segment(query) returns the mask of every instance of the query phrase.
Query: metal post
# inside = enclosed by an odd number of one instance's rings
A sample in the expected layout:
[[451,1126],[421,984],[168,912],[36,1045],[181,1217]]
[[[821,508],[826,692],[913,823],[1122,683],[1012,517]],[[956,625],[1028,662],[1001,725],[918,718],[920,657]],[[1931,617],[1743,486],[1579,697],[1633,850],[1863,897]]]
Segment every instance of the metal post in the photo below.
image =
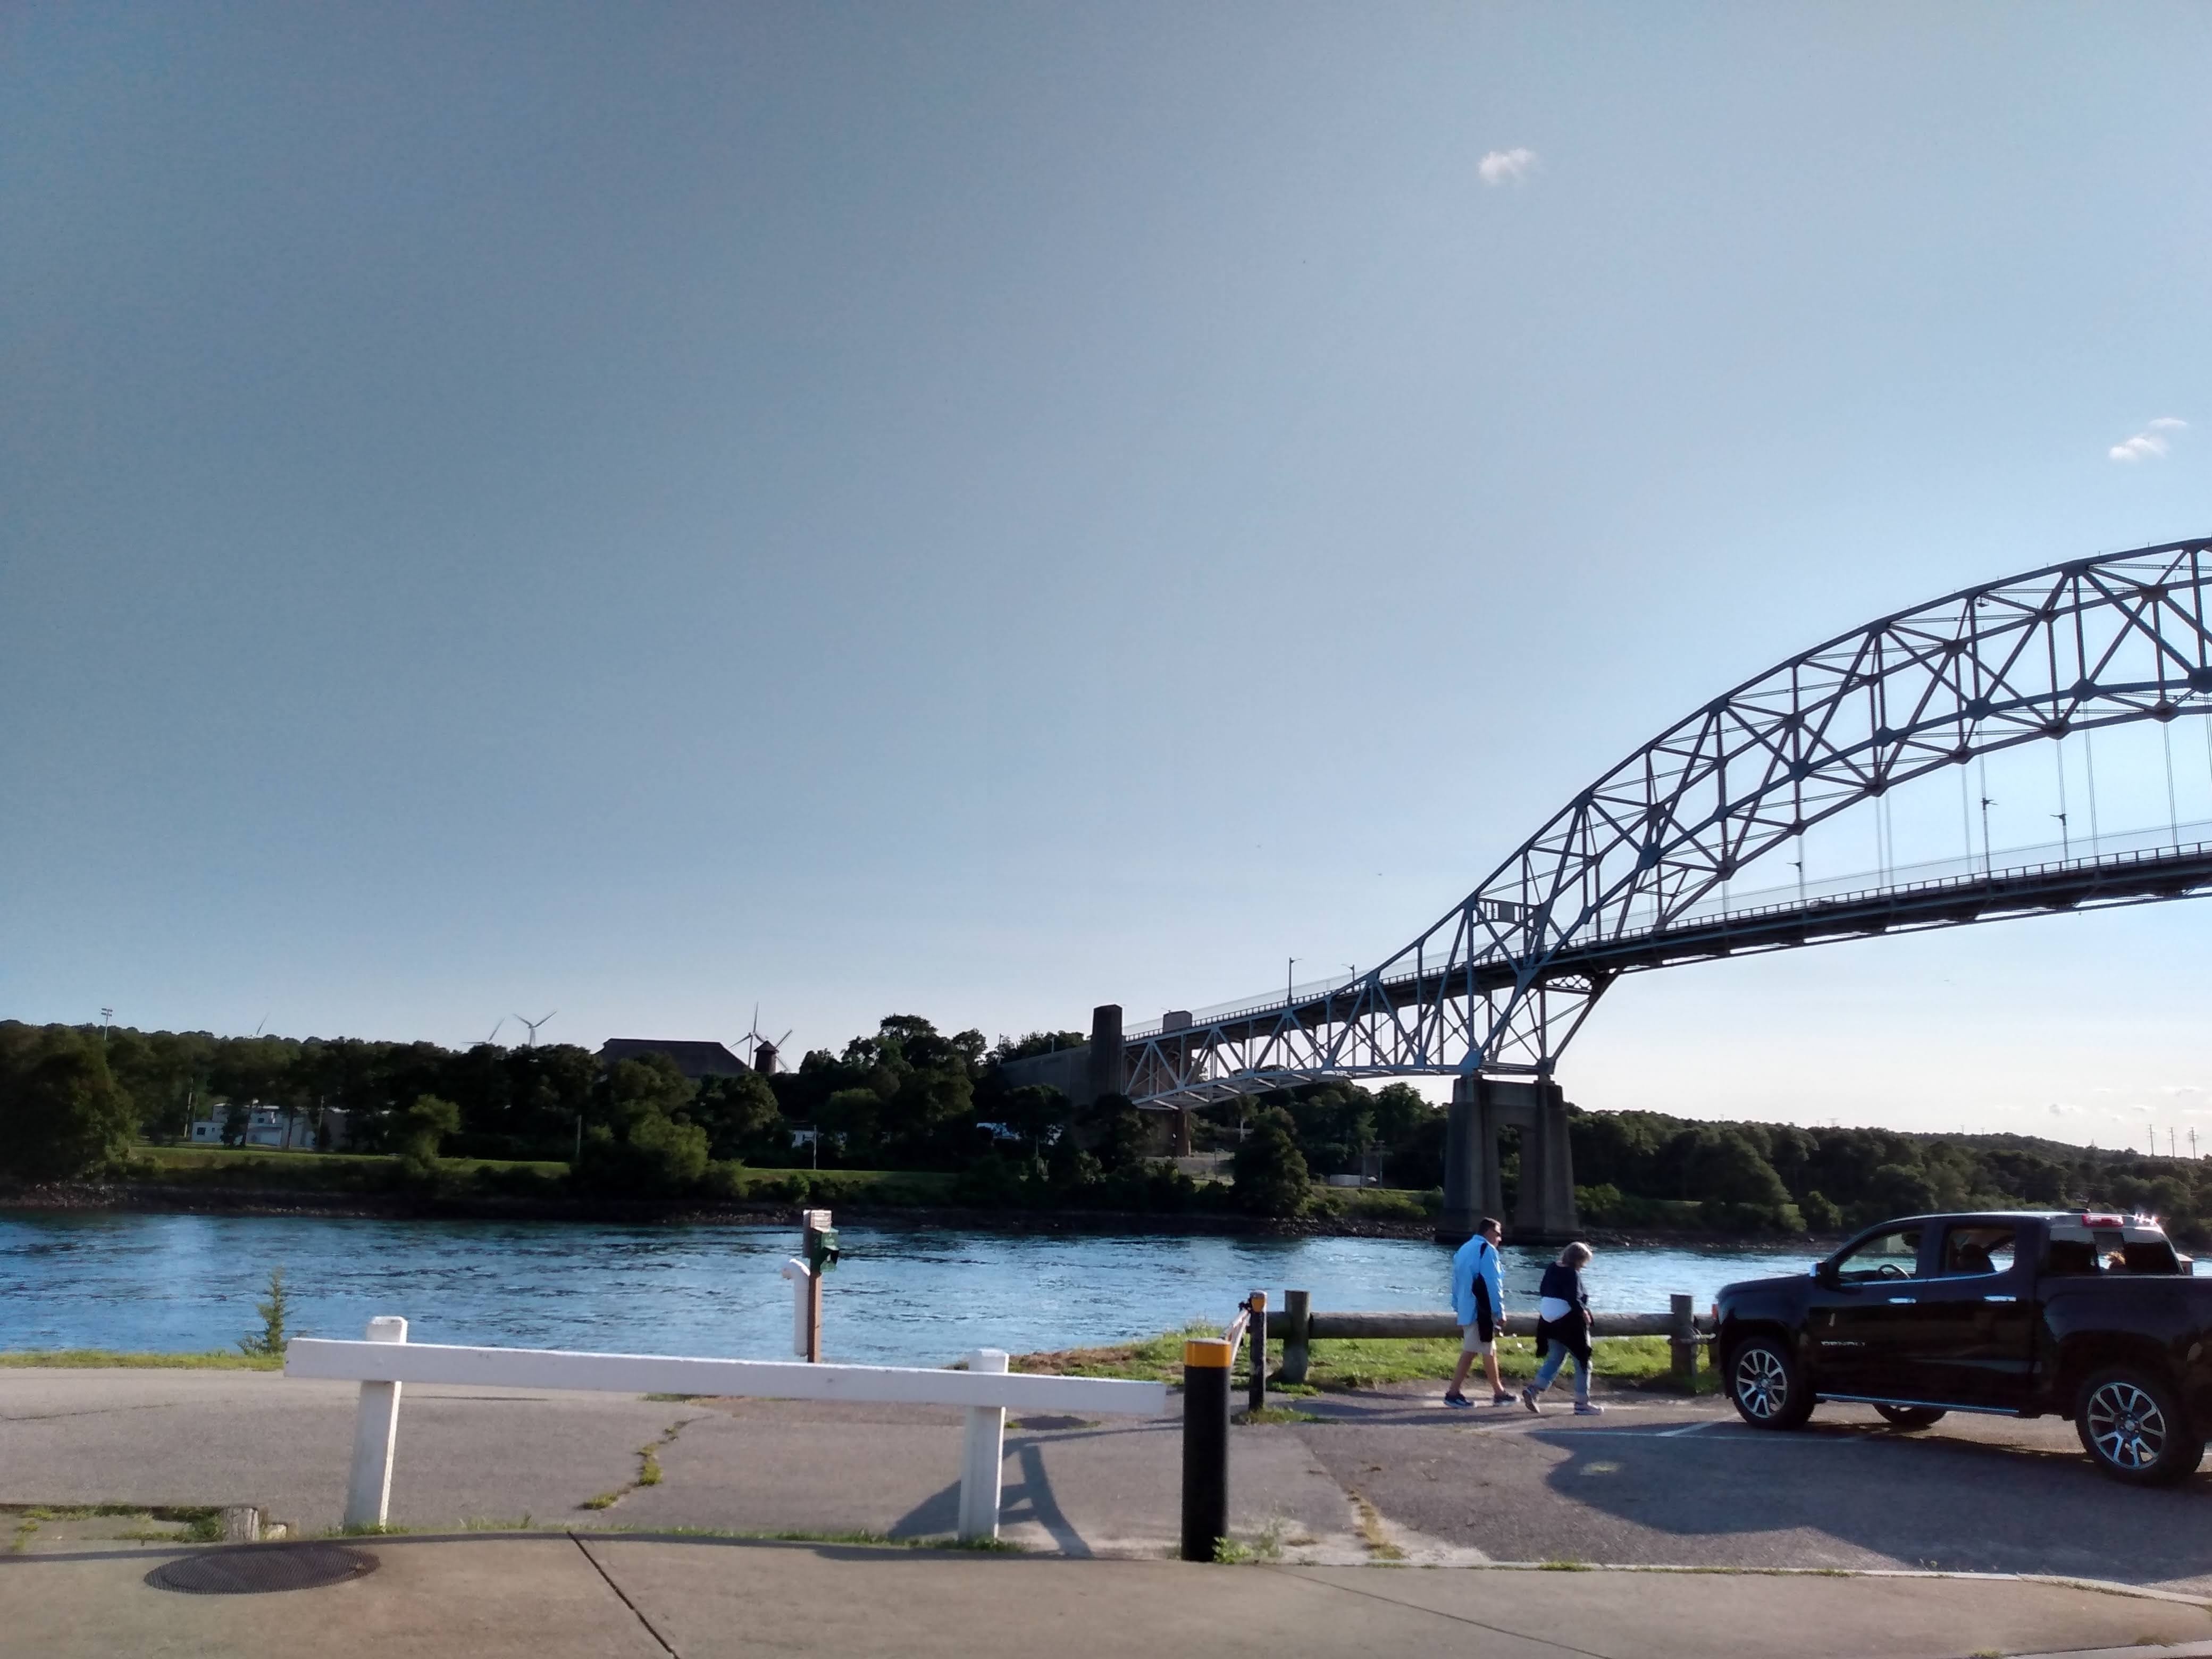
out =
[[[822,1276],[817,1265],[803,1286],[806,1298],[805,1358],[809,1364],[822,1364]],[[810,1209],[801,1212],[804,1230],[802,1255],[811,1267],[818,1261],[822,1235],[830,1230],[832,1216],[829,1210]]]
[[1302,1290],[1291,1290],[1286,1292],[1283,1339],[1285,1352],[1280,1376],[1285,1383],[1304,1383],[1309,1364],[1309,1332],[1310,1292]]
[[[398,1382],[364,1381],[360,1386],[355,1445],[343,1523],[349,1528],[380,1527],[386,1523],[402,1384]],[[405,1343],[407,1325],[404,1317],[379,1316],[368,1321],[364,1339],[369,1342]]]
[[[996,1539],[1001,1491],[1005,1408],[1000,1407],[971,1407],[967,1408],[957,1524],[958,1537],[963,1540]],[[970,1372],[1004,1374],[1008,1370],[1009,1356],[1004,1350],[983,1349],[969,1353],[965,1360]]]
[[1694,1327],[1692,1297],[1677,1292],[1670,1297],[1671,1325],[1670,1341],[1673,1381],[1686,1393],[1694,1390],[1698,1346]]
[[1249,1370],[1248,1385],[1248,1411],[1255,1413],[1265,1410],[1267,1399],[1267,1320],[1266,1291],[1256,1289],[1250,1293],[1249,1336]]
[[1180,1556],[1184,1560],[1210,1562],[1216,1559],[1218,1547],[1228,1537],[1228,1470],[1230,1382],[1233,1348],[1222,1340],[1188,1340],[1184,1346],[1183,1458]]

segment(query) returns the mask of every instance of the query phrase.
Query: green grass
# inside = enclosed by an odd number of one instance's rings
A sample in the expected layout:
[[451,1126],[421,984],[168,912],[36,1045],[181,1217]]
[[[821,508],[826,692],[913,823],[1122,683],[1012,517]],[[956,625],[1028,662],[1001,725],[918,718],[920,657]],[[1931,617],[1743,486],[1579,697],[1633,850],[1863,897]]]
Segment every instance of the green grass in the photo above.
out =
[[[1449,1380],[1458,1358],[1460,1343],[1455,1339],[1401,1339],[1316,1340],[1310,1344],[1307,1383],[1302,1387],[1271,1384],[1271,1390],[1288,1394],[1371,1389],[1408,1382]],[[1185,1332],[1173,1332],[1126,1344],[1017,1356],[1009,1368],[1021,1371],[1180,1382]],[[1598,1338],[1595,1345],[1595,1375],[1613,1387],[1669,1387],[1672,1363],[1668,1340],[1662,1337]],[[1510,1380],[1526,1380],[1538,1369],[1532,1337],[1504,1337],[1498,1343],[1501,1371]],[[1710,1370],[1700,1368],[1698,1391],[1711,1392],[1715,1384]],[[1269,1343],[1270,1374],[1281,1365],[1281,1344]],[[1234,1385],[1240,1395],[1248,1368],[1240,1363]],[[1193,1327],[1188,1334],[1212,1337],[1218,1333],[1210,1327]]]
[[282,1356],[246,1355],[234,1349],[192,1352],[151,1352],[82,1349],[0,1351],[0,1368],[133,1369],[195,1369],[281,1370]]
[[10,1553],[23,1553],[44,1522],[60,1522],[113,1517],[141,1518],[184,1528],[181,1532],[137,1528],[115,1536],[138,1541],[214,1542],[222,1539],[222,1528],[220,1509],[210,1506],[150,1506],[141,1504],[0,1504],[0,1517],[15,1522],[8,1546]]
[[[196,1145],[135,1147],[125,1175],[150,1184],[367,1193],[396,1190],[401,1185],[397,1160],[387,1155]],[[947,1172],[845,1170],[817,1171],[717,1164],[701,1192],[670,1195],[673,1201],[799,1202],[921,1207],[950,1204],[959,1176]],[[566,1162],[448,1158],[441,1159],[437,1190],[452,1196],[467,1196],[476,1190],[538,1197],[566,1197]]]

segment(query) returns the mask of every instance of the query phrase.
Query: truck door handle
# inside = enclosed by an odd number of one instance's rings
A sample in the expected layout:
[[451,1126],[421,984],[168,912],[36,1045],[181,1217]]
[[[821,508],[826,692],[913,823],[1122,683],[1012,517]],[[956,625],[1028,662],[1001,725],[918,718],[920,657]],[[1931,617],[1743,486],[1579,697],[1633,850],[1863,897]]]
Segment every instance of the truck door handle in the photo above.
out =
[[2017,1297],[2011,1295],[1989,1294],[1981,1298],[1986,1303],[2001,1304],[2011,1304],[2016,1302]]
[[1910,1296],[1893,1296],[1887,1298],[1888,1302],[1893,1304],[1911,1304],[1916,1302],[1916,1297]]

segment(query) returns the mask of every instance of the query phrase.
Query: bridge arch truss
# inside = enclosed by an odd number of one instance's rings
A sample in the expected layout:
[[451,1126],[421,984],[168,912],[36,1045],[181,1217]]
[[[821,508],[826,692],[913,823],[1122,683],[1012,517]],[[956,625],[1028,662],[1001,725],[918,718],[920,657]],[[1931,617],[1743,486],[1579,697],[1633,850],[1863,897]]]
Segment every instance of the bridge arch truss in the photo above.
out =
[[1123,1041],[1127,1091],[1140,1101],[1185,1106],[1320,1078],[1491,1073],[1546,1078],[1601,994],[1620,974],[1690,959],[2064,908],[2174,897],[2212,888],[2212,848],[2179,846],[2120,857],[2092,856],[1741,913],[1729,908],[1729,886],[1744,871],[1838,814],[1920,779],[1999,751],[2115,726],[2212,715],[2212,628],[2206,615],[2212,538],[2069,562],[1962,591],[1837,636],[1712,699],[1613,767],[1553,816],[1469,895],[1391,957],[1354,979],[1131,1030]]

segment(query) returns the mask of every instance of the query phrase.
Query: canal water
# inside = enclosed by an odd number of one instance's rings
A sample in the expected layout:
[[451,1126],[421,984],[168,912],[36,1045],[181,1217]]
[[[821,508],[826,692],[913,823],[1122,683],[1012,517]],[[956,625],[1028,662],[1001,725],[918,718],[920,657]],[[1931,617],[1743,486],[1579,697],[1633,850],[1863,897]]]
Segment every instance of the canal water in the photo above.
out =
[[[102,1214],[0,1217],[0,1349],[86,1347],[152,1351],[222,1349],[260,1328],[255,1309],[274,1267],[284,1267],[295,1334],[357,1337],[372,1315],[401,1314],[416,1340],[765,1358],[788,1357],[792,1297],[777,1271],[799,1243],[792,1228]],[[1277,1239],[1141,1235],[1062,1236],[842,1227],[843,1261],[825,1282],[826,1358],[863,1363],[939,1364],[978,1346],[1025,1352],[1100,1344],[1230,1317],[1249,1289],[1309,1289],[1316,1310],[1440,1310],[1448,1305],[1448,1249],[1424,1242],[1359,1238]],[[1601,1309],[1662,1310],[1672,1291],[1689,1291],[1702,1309],[1729,1279],[1803,1270],[1810,1250],[1650,1249],[1601,1250],[1587,1279]],[[1530,1305],[1547,1251],[1505,1249],[1508,1307]]]

